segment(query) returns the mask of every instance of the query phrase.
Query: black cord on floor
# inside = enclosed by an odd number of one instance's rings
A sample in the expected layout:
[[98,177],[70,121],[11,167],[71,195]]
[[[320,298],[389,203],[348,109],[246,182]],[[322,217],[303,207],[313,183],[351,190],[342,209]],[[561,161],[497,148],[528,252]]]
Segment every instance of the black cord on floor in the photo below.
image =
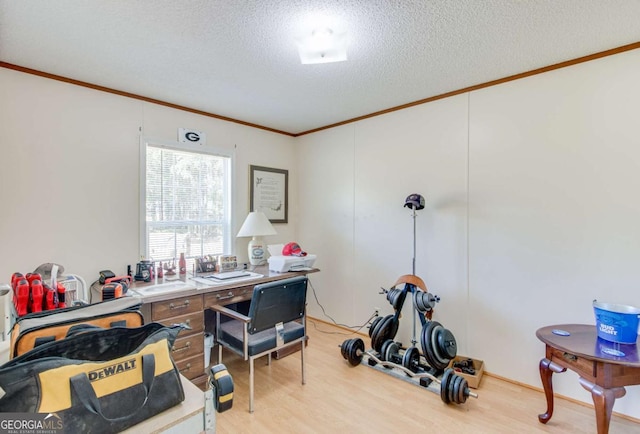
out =
[[324,308],[318,299],[315,289],[312,284],[310,279],[308,279],[308,283],[311,288],[316,302],[321,309],[324,316],[331,320],[332,323],[338,326],[350,329],[355,329],[350,333],[333,332],[323,331],[317,328],[317,324],[308,318],[307,317],[307,321],[309,321],[313,324],[315,329],[321,333],[332,334],[347,335],[359,332],[361,330],[371,323],[371,322],[377,315],[376,311],[366,320],[364,324],[360,325],[352,326],[336,322],[332,317],[327,314]]

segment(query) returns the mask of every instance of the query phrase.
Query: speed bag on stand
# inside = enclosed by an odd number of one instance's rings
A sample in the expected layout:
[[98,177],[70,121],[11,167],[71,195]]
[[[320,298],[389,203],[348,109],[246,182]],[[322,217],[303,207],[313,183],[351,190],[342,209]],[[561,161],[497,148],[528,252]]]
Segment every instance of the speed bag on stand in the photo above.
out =
[[170,350],[182,326],[168,327],[158,323],[150,323],[141,327],[91,330],[60,340],[41,345],[11,360],[0,367],[0,412],[54,413],[61,419],[65,432],[100,433],[111,433],[121,431],[184,401],[184,392],[178,371],[170,355]]

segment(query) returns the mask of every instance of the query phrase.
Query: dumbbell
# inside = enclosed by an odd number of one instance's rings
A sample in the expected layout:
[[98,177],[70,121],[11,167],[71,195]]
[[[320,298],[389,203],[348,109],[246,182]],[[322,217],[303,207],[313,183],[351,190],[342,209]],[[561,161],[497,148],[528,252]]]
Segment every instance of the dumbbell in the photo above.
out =
[[463,377],[456,375],[454,370],[450,368],[447,368],[444,373],[440,381],[440,386],[441,400],[446,403],[454,402],[458,404],[465,403],[467,398],[470,396],[476,398],[479,396],[475,393],[470,391],[467,380]]
[[418,349],[414,346],[407,348],[401,356],[400,351],[400,345],[396,342],[392,340],[387,340],[382,346],[380,353],[380,359],[389,362],[400,365],[413,372],[416,373],[425,368],[425,367],[420,364],[420,354]]
[[[356,366],[361,363],[363,356],[366,354],[372,359],[379,364],[386,367],[398,368],[411,377],[416,378],[426,377],[440,384],[440,388],[441,400],[447,404],[452,402],[459,404],[465,403],[468,396],[478,398],[477,394],[470,391],[466,379],[455,374],[453,370],[449,368],[446,369],[441,380],[426,372],[422,373],[416,373],[404,366],[388,361],[381,360],[373,354],[364,350],[364,341],[359,338],[353,338],[344,341],[341,346],[341,351],[342,355],[352,366]],[[408,364],[413,364],[415,359],[417,348],[411,346],[414,350],[409,351],[409,356],[405,355],[408,359]]]

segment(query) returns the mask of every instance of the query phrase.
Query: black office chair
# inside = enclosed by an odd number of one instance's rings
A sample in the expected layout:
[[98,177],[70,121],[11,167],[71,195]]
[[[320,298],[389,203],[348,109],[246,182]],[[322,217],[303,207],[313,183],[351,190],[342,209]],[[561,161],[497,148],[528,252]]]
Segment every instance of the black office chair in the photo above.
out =
[[[304,349],[307,338],[306,331],[306,300],[307,280],[305,276],[292,278],[258,285],[254,287],[248,315],[244,315],[224,306],[216,306],[212,308],[216,313],[216,340],[219,345],[218,356],[218,363],[222,363],[222,350],[223,346],[244,357],[250,364],[250,386],[249,411],[253,413],[254,381],[254,359],[267,355],[269,365],[271,361],[271,353],[276,350],[295,345],[300,345],[302,373],[302,384],[305,384],[304,365]],[[229,321],[221,321],[221,315],[229,317]]]

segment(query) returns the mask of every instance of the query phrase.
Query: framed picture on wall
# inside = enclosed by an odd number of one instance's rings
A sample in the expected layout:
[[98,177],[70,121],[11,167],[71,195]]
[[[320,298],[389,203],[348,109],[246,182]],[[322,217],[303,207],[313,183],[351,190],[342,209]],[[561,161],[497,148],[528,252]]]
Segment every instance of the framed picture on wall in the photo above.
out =
[[279,169],[250,165],[250,211],[262,211],[272,223],[288,223],[288,170]]

